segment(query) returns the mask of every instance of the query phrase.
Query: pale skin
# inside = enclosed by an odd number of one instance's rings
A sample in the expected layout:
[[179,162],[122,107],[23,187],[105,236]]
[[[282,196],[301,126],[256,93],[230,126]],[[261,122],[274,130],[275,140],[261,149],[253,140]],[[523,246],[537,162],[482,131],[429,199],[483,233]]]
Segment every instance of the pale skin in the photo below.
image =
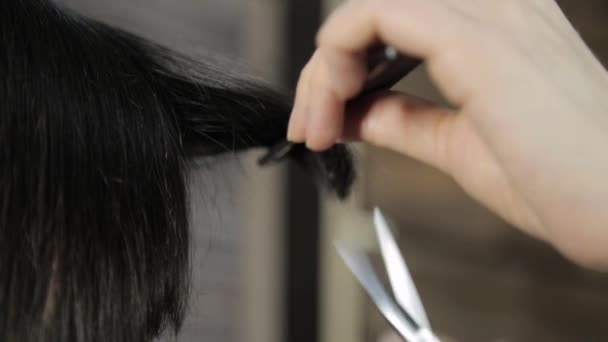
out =
[[[288,131],[288,140],[304,143],[313,150],[323,150],[343,139],[357,139],[399,152],[434,166],[449,175],[471,196],[520,229],[551,244],[575,263],[598,270],[608,270],[608,73],[582,40],[553,0],[351,0],[344,3],[329,18],[317,34],[317,50],[303,71],[297,87],[296,100]],[[385,92],[345,110],[345,103],[360,91],[366,76],[362,55],[369,46],[379,41],[392,46],[406,54],[423,59],[435,84],[456,109],[448,109],[401,93]]]

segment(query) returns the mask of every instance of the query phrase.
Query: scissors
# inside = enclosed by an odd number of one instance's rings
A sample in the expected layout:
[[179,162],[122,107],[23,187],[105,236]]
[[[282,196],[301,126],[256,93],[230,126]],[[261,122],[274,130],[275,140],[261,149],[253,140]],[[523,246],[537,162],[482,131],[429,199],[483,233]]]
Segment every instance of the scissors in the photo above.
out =
[[432,331],[428,318],[406,264],[385,217],[379,209],[375,207],[373,216],[375,231],[393,294],[386,291],[374,269],[368,255],[360,248],[355,247],[354,245],[339,241],[335,243],[336,249],[347,266],[375,304],[380,312],[404,340],[411,342],[440,342]]
[[[378,47],[370,48],[366,57],[368,74],[367,79],[360,94],[355,98],[358,99],[377,91],[391,88],[412,71],[421,64],[421,60],[403,55],[399,51],[392,47],[388,46],[380,46]],[[265,165],[283,160],[293,149],[297,144],[284,140],[268,149],[270,150],[258,160],[259,165]]]

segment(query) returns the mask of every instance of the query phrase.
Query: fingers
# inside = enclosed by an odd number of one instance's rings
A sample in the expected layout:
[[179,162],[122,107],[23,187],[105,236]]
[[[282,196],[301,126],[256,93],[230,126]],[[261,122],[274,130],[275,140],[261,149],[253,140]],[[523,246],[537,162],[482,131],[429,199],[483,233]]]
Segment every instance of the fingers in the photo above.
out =
[[458,117],[450,110],[421,99],[395,92],[385,92],[366,99],[347,109],[344,138],[348,140],[360,140],[404,154],[448,172],[450,156],[447,156],[448,146],[451,142],[451,131]]
[[311,150],[323,150],[329,148],[342,136],[344,107],[346,102],[356,96],[362,88],[367,76],[364,52],[372,45],[380,41],[393,46],[408,54],[428,59],[452,34],[445,28],[450,26],[441,21],[447,9],[440,1],[434,0],[417,1],[411,0],[351,0],[341,7],[331,16],[318,35],[318,50],[298,84],[298,92],[289,128],[288,137],[291,141],[305,142]]
[[[311,60],[302,72],[297,88],[296,98],[291,116],[288,132],[288,140],[296,142],[305,142],[311,150],[321,150],[331,147],[340,136],[343,122],[343,111],[345,102],[355,94],[359,92],[362,84],[359,80],[366,77],[367,71],[364,67],[363,58],[344,59],[333,63],[340,71],[339,86],[333,86],[329,83],[335,80],[332,76],[333,71],[329,69],[328,59],[333,58],[325,55],[323,51],[317,50]],[[317,91],[322,88],[326,91]]]
[[290,119],[288,129],[287,140],[295,142],[303,142],[306,138],[307,115],[304,114],[308,111],[308,95],[310,86],[309,82],[314,64],[316,53],[315,53],[308,64],[303,69],[300,74],[300,76],[296,90],[296,93],[293,110]]
[[336,11],[332,15],[323,26],[317,36],[318,47],[339,54],[349,54],[362,52],[372,44],[379,41],[396,48],[405,53],[421,57],[430,57],[434,52],[443,47],[443,43],[450,39],[453,35],[453,29],[451,9],[441,1],[435,0],[351,0]]

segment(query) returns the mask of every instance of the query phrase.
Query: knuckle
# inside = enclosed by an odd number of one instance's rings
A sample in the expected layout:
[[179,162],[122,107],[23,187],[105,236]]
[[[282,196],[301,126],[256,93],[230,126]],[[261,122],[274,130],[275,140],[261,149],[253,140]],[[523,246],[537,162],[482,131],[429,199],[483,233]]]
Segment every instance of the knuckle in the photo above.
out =
[[307,81],[312,89],[316,91],[326,88],[327,86],[326,76],[324,71],[319,69],[321,69],[319,65],[315,65],[315,67],[308,72],[308,77]]
[[516,15],[522,13],[523,11],[522,1],[508,0],[506,1],[501,1],[495,2],[496,5],[500,13],[501,13],[505,15]]
[[453,156],[450,152],[450,146],[449,141],[452,140],[453,115],[447,115],[445,116],[439,116],[435,118],[435,122],[433,124],[432,134],[434,153],[434,163],[439,169],[449,174],[450,174],[454,164]]
[[371,0],[360,0],[359,3],[362,11],[363,10],[367,10],[368,12],[377,11],[380,6],[386,1],[382,0],[375,1]]
[[450,49],[446,49],[443,53],[439,54],[434,58],[427,63],[428,70],[431,75],[439,78],[443,78],[447,77],[452,74],[452,71],[459,70],[459,66],[464,66],[463,62],[466,62],[464,57],[458,51],[462,50]]
[[376,13],[387,9],[391,7],[388,7],[392,5],[396,2],[393,0],[362,0],[363,9],[367,10],[370,13]]
[[299,76],[300,82],[300,83],[305,82],[309,79],[311,72],[313,60],[304,66],[300,72]]
[[365,0],[363,5],[361,9],[367,16],[371,17],[371,21],[377,25],[382,19],[381,18],[386,14],[392,12],[398,11],[401,9],[397,7],[403,4],[398,1],[392,0]]
[[525,20],[527,16],[530,9],[530,5],[526,2],[510,0],[508,1],[500,1],[496,2],[495,14],[499,20],[509,25],[521,25]]

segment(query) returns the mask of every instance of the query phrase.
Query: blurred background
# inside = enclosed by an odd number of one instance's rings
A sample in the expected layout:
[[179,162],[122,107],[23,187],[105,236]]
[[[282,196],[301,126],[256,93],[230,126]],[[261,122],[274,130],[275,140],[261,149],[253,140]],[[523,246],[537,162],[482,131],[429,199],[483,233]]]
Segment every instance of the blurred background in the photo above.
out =
[[[517,232],[466,196],[449,178],[421,164],[389,152],[364,146],[356,146],[360,174],[355,193],[347,203],[339,203],[318,193],[305,173],[291,165],[260,169],[254,164],[259,152],[198,161],[191,180],[194,275],[193,293],[188,317],[179,341],[316,342],[342,341],[357,342],[391,341],[390,331],[333,251],[332,243],[336,238],[353,240],[375,252],[369,208],[380,205],[397,223],[400,242],[437,333],[452,341],[608,341],[608,331],[603,321],[608,315],[608,276],[580,269],[561,258],[552,249]],[[279,89],[290,91],[313,48],[313,37],[323,18],[340,2],[335,0],[57,0],[65,6],[190,54],[214,54],[237,62]],[[559,4],[605,64],[608,60],[608,3],[604,0],[561,0]],[[422,67],[400,84],[402,90],[442,102]]]

